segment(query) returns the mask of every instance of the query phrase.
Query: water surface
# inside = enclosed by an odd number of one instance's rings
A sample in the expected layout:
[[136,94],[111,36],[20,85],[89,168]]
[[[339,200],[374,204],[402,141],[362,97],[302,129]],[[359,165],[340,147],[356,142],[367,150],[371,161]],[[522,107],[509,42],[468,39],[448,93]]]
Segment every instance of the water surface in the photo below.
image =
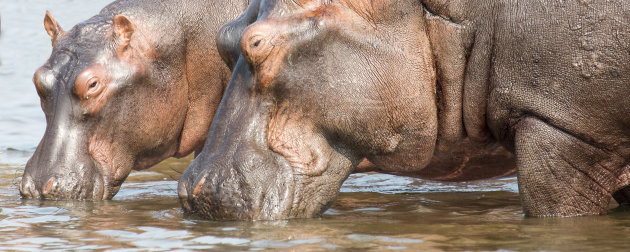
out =
[[169,160],[149,170],[132,173],[116,197],[108,202],[21,200],[17,189],[24,166],[43,134],[45,123],[31,79],[33,71],[46,60],[50,52],[50,40],[42,26],[45,9],[49,9],[64,29],[95,14],[110,1],[99,0],[25,0],[17,1],[1,0],[0,5],[2,32],[0,39],[0,250],[117,250],[126,251],[167,250],[323,250],[334,249],[355,251],[412,250],[480,250],[615,251],[627,249],[630,238],[630,214],[624,208],[612,210],[608,216],[543,219],[523,218],[515,178],[465,183],[439,183],[380,174],[354,174],[344,185],[337,201],[321,218],[301,220],[262,222],[210,221],[182,214],[176,195],[177,180],[191,159]]

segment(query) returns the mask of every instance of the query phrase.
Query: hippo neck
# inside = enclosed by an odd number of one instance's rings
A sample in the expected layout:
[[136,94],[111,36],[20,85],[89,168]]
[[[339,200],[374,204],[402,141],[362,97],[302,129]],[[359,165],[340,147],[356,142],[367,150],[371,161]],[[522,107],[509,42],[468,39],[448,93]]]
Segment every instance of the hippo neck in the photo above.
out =
[[436,0],[422,0],[425,11],[425,18],[427,22],[427,30],[433,52],[437,73],[436,87],[438,99],[438,139],[435,153],[448,153],[460,143],[464,138],[468,138],[473,145],[485,145],[494,141],[486,125],[487,96],[490,77],[494,28],[492,17],[496,6],[490,1],[484,1],[475,5],[464,1]]

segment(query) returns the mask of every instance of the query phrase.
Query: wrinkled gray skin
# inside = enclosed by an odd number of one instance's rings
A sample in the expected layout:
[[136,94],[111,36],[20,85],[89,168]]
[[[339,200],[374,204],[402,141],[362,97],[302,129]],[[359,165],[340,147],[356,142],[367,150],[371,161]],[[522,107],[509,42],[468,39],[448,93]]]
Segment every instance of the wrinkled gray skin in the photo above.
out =
[[[181,177],[178,190],[184,210],[214,219],[279,219],[317,216],[332,204],[342,183],[351,172],[370,170],[440,180],[461,180],[492,177],[510,173],[516,168],[524,212],[529,216],[570,216],[606,213],[611,195],[629,184],[630,132],[630,6],[623,1],[545,1],[347,0],[315,1],[260,0],[252,3],[241,17],[221,28],[218,39],[223,58],[237,63],[203,150]],[[498,168],[491,159],[484,167],[484,154],[504,163]],[[624,194],[615,197],[624,202]]]
[[217,52],[214,38],[221,25],[234,18],[247,7],[248,0],[183,1],[179,0],[120,0],[108,5],[97,15],[65,32],[48,12],[45,18],[44,25],[52,40],[53,48],[50,58],[33,76],[47,123],[46,132],[32,157],[27,163],[20,188],[21,195],[25,198],[60,199],[111,199],[132,169],[145,169],[169,157],[182,157],[203,146],[213,117],[231,73]]

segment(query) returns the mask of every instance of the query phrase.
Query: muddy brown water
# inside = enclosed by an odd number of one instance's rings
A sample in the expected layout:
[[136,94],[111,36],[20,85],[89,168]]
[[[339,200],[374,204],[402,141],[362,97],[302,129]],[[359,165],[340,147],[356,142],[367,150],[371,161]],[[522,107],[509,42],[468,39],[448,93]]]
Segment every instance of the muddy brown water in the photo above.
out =
[[109,201],[45,201],[20,199],[17,187],[26,162],[43,134],[45,124],[36,93],[30,79],[34,71],[50,54],[50,41],[43,28],[42,22],[45,10],[49,9],[65,29],[95,14],[110,1],[104,0],[77,1],[67,0],[24,0],[18,1],[0,0],[1,35],[0,40],[0,250],[36,251],[41,250],[114,250],[122,251],[203,250],[351,250],[362,251],[403,250],[422,251],[426,250],[579,251],[609,251],[628,250],[630,237],[630,213],[628,208],[612,209],[608,215],[572,218],[523,218],[515,178],[463,183],[439,183],[380,174],[354,174],[344,185],[337,201],[321,218],[270,222],[209,221],[183,214],[176,197],[177,179],[192,159],[170,159],[151,169],[132,173],[116,197]]

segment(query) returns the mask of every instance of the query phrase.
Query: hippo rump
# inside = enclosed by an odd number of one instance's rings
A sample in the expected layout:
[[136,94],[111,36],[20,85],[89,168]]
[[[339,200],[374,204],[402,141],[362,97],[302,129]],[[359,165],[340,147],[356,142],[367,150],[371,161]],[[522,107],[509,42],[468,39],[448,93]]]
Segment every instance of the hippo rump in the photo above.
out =
[[69,31],[64,31],[48,12],[45,16],[44,27],[52,39],[53,51],[47,62],[35,72],[33,79],[46,117],[47,126],[43,138],[26,166],[20,189],[23,198],[70,199],[111,199],[132,169],[145,169],[169,157],[183,157],[203,146],[211,122],[231,74],[216,49],[216,34],[221,25],[237,17],[247,6],[247,0],[182,1],[178,0],[118,0],[105,7],[98,15],[78,24]]
[[572,216],[607,213],[611,194],[629,185],[630,130],[630,5],[617,0],[569,1],[356,0],[323,1],[312,0],[262,0],[253,2],[241,17],[221,28],[219,49],[237,63],[202,152],[185,171],[179,182],[178,191],[184,210],[215,219],[281,219],[319,216],[334,201],[343,182],[352,171],[374,171],[439,180],[462,180],[495,177],[516,171],[524,213],[528,216]]

